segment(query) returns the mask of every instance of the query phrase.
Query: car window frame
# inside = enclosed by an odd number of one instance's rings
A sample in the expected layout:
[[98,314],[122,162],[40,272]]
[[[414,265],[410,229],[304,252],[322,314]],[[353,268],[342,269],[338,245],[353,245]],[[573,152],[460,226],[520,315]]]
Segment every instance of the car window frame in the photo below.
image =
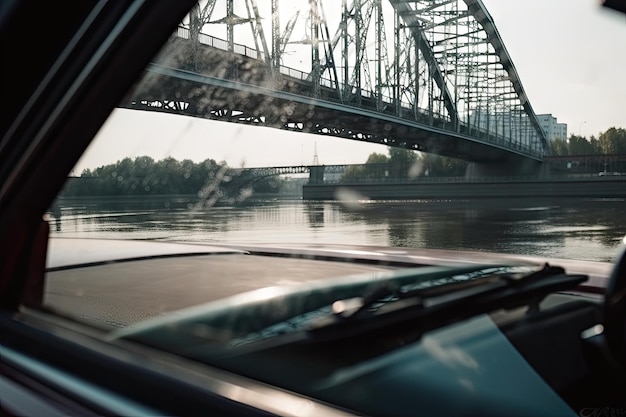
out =
[[[122,398],[141,409],[142,403],[159,414],[175,414],[197,412],[225,415],[262,415],[289,414],[280,405],[294,405],[288,401],[274,403],[273,398],[290,398],[298,404],[313,405],[309,411],[320,411],[324,406],[308,399],[267,386],[262,400],[237,395],[247,383],[241,376],[230,375],[230,391],[225,388],[225,376],[206,366],[195,365],[178,358],[179,366],[165,359],[166,354],[142,347],[118,346],[104,341],[98,332],[41,310],[25,307],[23,302],[36,305],[42,293],[49,227],[42,217],[63,185],[67,175],[102,125],[195,2],[194,0],[149,2],[138,0],[121,0],[113,2],[98,0],[87,14],[92,18],[86,22],[82,13],[59,15],[52,20],[48,15],[39,29],[44,33],[56,26],[70,25],[74,34],[70,41],[65,37],[55,39],[57,54],[41,65],[49,65],[41,78],[25,80],[37,86],[10,104],[20,106],[14,112],[19,115],[10,126],[0,128],[0,154],[3,160],[0,175],[0,245],[3,249],[3,260],[0,264],[0,349],[8,355],[0,355],[0,391],[12,390],[17,395],[0,403],[0,414],[28,414],[36,403],[47,405],[51,411],[116,415],[120,412],[116,399]],[[16,36],[39,7],[34,0],[24,3],[12,2],[0,10],[0,32],[5,36]],[[3,62],[17,62],[19,48],[2,51]],[[75,390],[76,383],[88,383],[91,388],[85,391]],[[258,391],[259,384],[249,380],[251,395]],[[116,393],[113,397],[102,396],[106,391]],[[206,384],[206,378],[213,378],[214,385]]]
[[[0,131],[0,148],[2,163],[0,174],[0,247],[4,248],[4,262],[0,263],[0,308],[17,309],[28,286],[25,278],[42,279],[43,270],[40,266],[33,271],[29,260],[44,257],[47,235],[42,217],[62,187],[68,174],[112,111],[119,103],[154,55],[158,52],[193,4],[192,0],[176,2],[146,2],[138,0],[124,0],[113,2],[97,0],[85,18],[80,14],[62,15],[59,20],[51,19],[41,31],[54,31],[56,26],[70,25],[73,29],[73,37],[50,38],[58,43],[49,46],[60,52],[48,62],[47,72],[38,79],[24,79],[23,82],[38,86],[27,96],[15,101],[21,107],[16,111],[19,115],[9,128]],[[7,36],[16,36],[39,6],[30,0],[24,7],[8,8],[0,31]],[[3,62],[18,62],[18,48],[3,51]],[[40,288],[41,284],[30,287]]]

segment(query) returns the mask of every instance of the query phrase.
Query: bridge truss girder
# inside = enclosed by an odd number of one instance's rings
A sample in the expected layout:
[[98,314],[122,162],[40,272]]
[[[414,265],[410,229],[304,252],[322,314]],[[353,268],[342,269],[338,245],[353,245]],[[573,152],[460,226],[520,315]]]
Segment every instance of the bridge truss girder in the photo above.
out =
[[[236,44],[240,42],[256,52],[256,58],[268,64],[275,80],[287,77],[296,70],[306,75],[300,78],[313,83],[309,95],[318,99],[323,91],[334,90],[334,100],[346,105],[360,107],[365,98],[374,103],[377,111],[452,131],[490,140],[494,137],[515,149],[521,148],[540,158],[546,151],[547,143],[510,57],[489,14],[480,0],[295,0],[284,1],[276,0],[242,0],[235,3],[231,0],[210,0],[200,2],[195,17],[188,19],[187,26],[191,29],[211,32],[214,28],[225,27],[228,49],[237,53]],[[308,61],[296,63],[290,53],[308,48]],[[234,30],[237,25],[250,26],[252,36],[236,36],[244,30]],[[298,6],[285,15],[285,4]],[[270,48],[264,33],[271,33]],[[191,38],[202,43],[200,36],[192,34]],[[261,120],[252,116],[243,122]],[[403,138],[393,138],[394,142],[401,143]]]

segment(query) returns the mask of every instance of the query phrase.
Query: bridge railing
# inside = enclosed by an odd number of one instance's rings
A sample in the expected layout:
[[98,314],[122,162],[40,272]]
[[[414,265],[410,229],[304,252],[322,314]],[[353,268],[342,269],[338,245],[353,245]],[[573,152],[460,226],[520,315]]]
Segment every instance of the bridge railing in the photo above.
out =
[[[229,45],[228,41],[202,33],[198,33],[198,40],[201,44],[213,47],[220,50],[229,51]],[[254,48],[251,48],[243,44],[233,43],[233,52],[250,58],[261,60],[265,60],[265,53]],[[187,28],[178,26],[176,33],[177,38],[190,39],[191,35],[190,30]]]
[[[198,40],[201,44],[216,48],[221,50],[228,51],[229,47],[228,41],[202,33],[198,33]],[[265,54],[261,51],[254,49],[242,44],[233,43],[233,52],[240,55],[259,60],[265,60]],[[301,81],[308,81],[311,73],[282,65],[279,68],[279,73]],[[320,85],[332,89],[337,88],[337,83],[331,79],[326,77],[320,77]],[[176,36],[183,39],[190,39],[190,29],[183,27],[177,27]],[[364,98],[371,98],[375,96],[374,92],[366,89],[361,89],[357,92]],[[406,101],[401,101],[400,105],[406,112],[412,112],[413,108],[412,104]],[[381,98],[382,103],[389,105],[393,105],[395,100],[391,97],[383,95]],[[449,116],[435,112],[433,112],[433,117],[439,119],[450,119]],[[431,115],[428,111],[418,108],[418,112],[427,115]],[[344,83],[338,83],[341,89],[346,90],[348,86]],[[357,90],[353,88],[351,93],[356,94]]]

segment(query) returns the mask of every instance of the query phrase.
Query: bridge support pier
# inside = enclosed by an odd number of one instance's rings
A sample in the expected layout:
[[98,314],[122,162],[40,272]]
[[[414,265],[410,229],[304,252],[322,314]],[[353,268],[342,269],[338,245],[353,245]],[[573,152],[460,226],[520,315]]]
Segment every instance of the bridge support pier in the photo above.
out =
[[531,176],[536,177],[550,177],[550,169],[548,164],[532,160],[505,160],[507,161],[482,163],[476,162],[470,162],[466,169],[465,178],[498,177]]
[[309,180],[308,184],[315,185],[324,183],[324,171],[325,167],[322,165],[320,166],[310,166],[309,176]]

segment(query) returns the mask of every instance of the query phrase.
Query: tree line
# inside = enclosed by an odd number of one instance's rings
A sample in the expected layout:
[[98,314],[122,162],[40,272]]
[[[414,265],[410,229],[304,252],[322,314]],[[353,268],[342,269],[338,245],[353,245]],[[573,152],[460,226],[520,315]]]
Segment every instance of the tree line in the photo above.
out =
[[[94,169],[85,169],[78,178],[71,179],[67,182],[61,195],[66,196],[113,196],[136,195],[195,194],[201,198],[242,193],[276,193],[289,187],[285,180],[276,176],[262,177],[253,177],[244,170],[237,170],[230,167],[225,163],[209,159],[196,163],[188,159],[179,161],[171,157],[156,161],[148,156],[140,156],[133,159],[125,158],[120,161]],[[408,179],[420,176],[465,176],[467,161],[430,154],[420,153],[407,149],[388,147],[388,154],[371,153],[363,165],[349,167],[341,177],[341,181],[349,181],[386,178],[397,179]],[[626,129],[612,127],[598,136],[584,137],[572,134],[568,140],[556,139],[550,142],[549,154],[558,156],[626,154]]]
[[388,147],[388,155],[380,153],[371,153],[363,165],[348,167],[340,179],[344,182],[386,178],[393,179],[409,179],[421,176],[464,176],[468,162],[458,159],[423,153],[421,154],[411,150],[393,147]]
[[560,156],[575,155],[626,154],[626,129],[612,127],[604,132],[600,133],[598,137],[592,136],[588,139],[585,137],[577,135],[571,135],[569,139],[565,139],[557,138],[549,143],[549,150],[551,155]]
[[278,192],[285,181],[277,177],[256,177],[246,174],[245,170],[237,170],[230,167],[225,163],[209,159],[196,163],[188,159],[180,161],[170,157],[157,161],[148,156],[141,156],[134,159],[128,158],[92,170],[87,168],[77,177],[68,179],[61,195],[69,197],[78,196],[110,196],[141,195],[194,194],[201,198],[209,198],[213,196],[231,195],[244,192]]
[[[467,162],[462,160],[430,154],[420,153],[406,149],[389,147],[387,155],[380,153],[371,153],[363,165],[349,167],[340,179],[344,182],[387,178],[394,179],[409,179],[421,176],[464,176],[467,168]],[[598,137],[592,136],[588,139],[582,136],[571,135],[569,139],[563,139],[557,138],[549,143],[549,155],[559,156],[578,155],[607,155],[626,154],[626,129],[613,127],[601,133]]]

